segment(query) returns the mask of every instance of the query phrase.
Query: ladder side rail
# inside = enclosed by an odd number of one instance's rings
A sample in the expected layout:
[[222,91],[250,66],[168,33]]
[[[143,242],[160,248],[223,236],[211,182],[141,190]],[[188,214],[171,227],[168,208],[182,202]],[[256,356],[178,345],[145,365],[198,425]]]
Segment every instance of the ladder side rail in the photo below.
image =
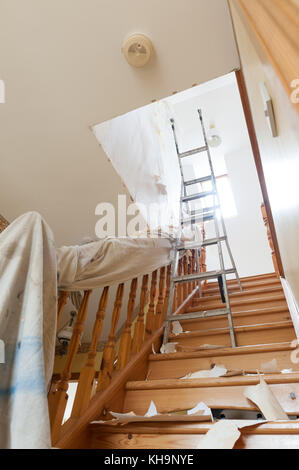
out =
[[[215,199],[220,207],[220,202],[217,187],[210,151],[208,144],[204,125],[201,110],[198,110],[200,120],[204,139],[205,143],[207,147],[207,151],[208,159],[212,177],[212,183],[215,193],[213,197],[214,201],[214,207],[216,203]],[[225,273],[221,275],[223,283],[224,294],[226,302],[226,306],[228,310],[228,318],[232,347],[236,347],[235,337],[231,312],[230,301],[227,286],[226,277]],[[218,219],[216,214],[214,218],[214,222],[216,237],[218,240],[217,244],[220,264],[221,271],[225,270],[223,254],[221,241],[219,240],[220,234]],[[220,214],[222,209],[219,209]]]

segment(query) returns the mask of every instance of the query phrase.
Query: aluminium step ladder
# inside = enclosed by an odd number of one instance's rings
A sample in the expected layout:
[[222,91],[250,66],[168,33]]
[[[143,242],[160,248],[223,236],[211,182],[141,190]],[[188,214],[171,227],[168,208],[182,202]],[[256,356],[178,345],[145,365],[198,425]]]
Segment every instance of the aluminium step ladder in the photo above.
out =
[[[181,239],[181,235],[176,239],[174,260],[172,266],[172,276],[170,290],[170,295],[163,339],[163,344],[167,344],[170,331],[170,326],[171,322],[175,321],[210,317],[214,316],[227,315],[230,333],[231,343],[232,347],[236,347],[236,343],[226,276],[229,274],[234,274],[238,282],[241,292],[242,287],[229,244],[226,230],[221,210],[215,175],[205,129],[201,110],[198,110],[199,118],[205,145],[182,153],[179,150],[174,120],[170,120],[171,124],[178,158],[182,184],[181,189],[180,214],[179,222],[181,227],[191,224],[191,226],[194,230],[194,224],[201,222],[214,221],[215,237],[205,240],[201,244],[197,243],[185,245]],[[225,308],[214,310],[208,310],[188,314],[176,315],[172,314],[175,286],[180,283],[196,281],[201,295],[201,282],[210,279],[217,279],[220,287],[222,297],[226,304]],[[210,172],[211,173],[203,177],[185,181],[183,169],[182,159],[197,154],[201,157],[204,153],[207,158]],[[217,244],[220,269],[206,272],[200,272],[199,261],[199,252],[201,247],[212,246]],[[196,258],[197,273],[178,276],[178,264],[181,252],[187,250],[195,250]],[[192,210],[189,203],[193,201],[203,200],[209,197],[213,199],[213,205],[210,207],[203,207],[199,210]],[[187,194],[187,188],[191,188],[197,185],[208,181],[211,185],[211,189],[194,194]],[[232,267],[228,269],[225,268],[222,247],[222,243],[225,243]]]

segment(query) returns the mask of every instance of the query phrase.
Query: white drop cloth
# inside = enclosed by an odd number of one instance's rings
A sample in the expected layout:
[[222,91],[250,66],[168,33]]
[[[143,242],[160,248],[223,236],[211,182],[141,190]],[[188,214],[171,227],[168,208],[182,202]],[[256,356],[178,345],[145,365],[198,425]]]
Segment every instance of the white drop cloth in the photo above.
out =
[[63,247],[57,250],[59,288],[62,290],[81,290],[112,285],[127,281],[139,276],[150,273],[162,266],[168,265],[172,260],[173,251],[170,239],[162,238],[153,239],[149,238],[108,238],[80,246]]
[[57,309],[56,288],[56,269],[55,248],[52,232],[39,214],[31,212],[19,217],[0,234],[0,337],[5,343],[5,363],[0,365],[0,448],[50,448],[50,431],[46,388],[52,373],[54,354]]

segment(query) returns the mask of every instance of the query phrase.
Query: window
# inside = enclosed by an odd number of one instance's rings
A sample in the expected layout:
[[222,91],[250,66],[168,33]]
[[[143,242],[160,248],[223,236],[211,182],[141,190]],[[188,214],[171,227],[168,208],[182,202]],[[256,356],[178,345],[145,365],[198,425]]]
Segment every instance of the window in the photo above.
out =
[[[224,218],[229,218],[237,216],[237,210],[232,190],[228,174],[223,174],[225,175],[216,176],[217,189],[218,191],[222,213]],[[207,191],[211,190],[211,182],[200,183],[203,191]],[[213,198],[208,196],[205,200],[204,207],[211,207],[213,204]]]

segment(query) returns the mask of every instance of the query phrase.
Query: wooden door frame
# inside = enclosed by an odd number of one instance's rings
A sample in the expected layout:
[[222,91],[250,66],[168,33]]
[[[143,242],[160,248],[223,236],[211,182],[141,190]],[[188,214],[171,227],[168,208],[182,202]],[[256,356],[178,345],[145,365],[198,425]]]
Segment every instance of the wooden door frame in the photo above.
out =
[[248,94],[242,69],[235,71],[236,78],[245,118],[255,163],[264,203],[273,244],[280,276],[285,278],[276,232],[269,198],[264,174],[260,152],[252,115]]

